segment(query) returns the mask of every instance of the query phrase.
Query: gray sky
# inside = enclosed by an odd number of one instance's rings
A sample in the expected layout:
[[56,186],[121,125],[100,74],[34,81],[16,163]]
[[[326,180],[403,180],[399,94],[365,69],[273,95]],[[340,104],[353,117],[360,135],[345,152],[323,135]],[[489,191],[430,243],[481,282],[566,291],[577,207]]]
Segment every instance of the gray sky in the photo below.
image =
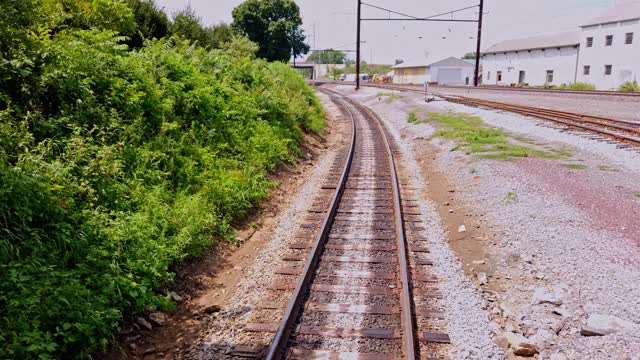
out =
[[[363,60],[376,63],[391,63],[395,60],[435,62],[449,56],[459,56],[475,50],[476,23],[453,23],[395,22],[363,22],[362,40],[367,42],[362,47]],[[552,32],[578,30],[578,25],[614,4],[630,0],[485,0],[485,20],[483,32],[483,49],[502,40]],[[322,49],[329,48],[355,48],[355,20],[356,0],[295,0],[301,9],[307,39],[312,48]],[[365,0],[365,2],[416,16],[427,16],[476,4],[479,0]],[[232,21],[231,10],[243,0],[155,0],[171,14],[190,3],[206,24]],[[363,17],[387,16],[383,12],[363,6]],[[477,8],[458,14],[458,18],[477,18]]]

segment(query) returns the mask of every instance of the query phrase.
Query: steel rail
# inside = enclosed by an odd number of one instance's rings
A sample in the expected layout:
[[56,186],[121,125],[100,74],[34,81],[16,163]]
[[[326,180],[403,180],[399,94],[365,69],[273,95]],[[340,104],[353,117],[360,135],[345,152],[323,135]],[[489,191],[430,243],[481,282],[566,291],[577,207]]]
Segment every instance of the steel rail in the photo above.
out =
[[345,190],[348,176],[354,156],[356,140],[356,130],[355,119],[352,113],[349,111],[352,124],[352,133],[351,142],[347,158],[337,187],[329,206],[329,210],[323,221],[320,232],[315,240],[298,282],[286,309],[273,341],[272,341],[265,359],[269,360],[277,360],[282,359],[286,350],[288,341],[300,311],[303,301],[303,297],[308,291],[312,276],[322,250],[327,239],[336,214],[339,202]]
[[[640,133],[640,129],[636,128],[631,128],[615,123],[636,126],[640,126],[640,123],[575,113],[549,109],[510,104],[460,96],[450,96],[433,93],[435,95],[448,101],[455,102],[471,106],[482,106],[500,110],[504,110],[524,115],[536,117],[541,119],[563,124],[577,129],[584,130],[609,137],[622,142],[630,143],[636,146],[640,145],[640,137],[633,137],[592,126],[582,124],[579,122],[594,124],[601,127],[612,128],[622,131],[636,133]],[[364,86],[402,91],[415,92],[423,93],[425,91],[406,87],[390,86],[362,85]],[[604,123],[601,121],[607,121],[612,123]]]
[[[433,88],[454,89],[459,90],[502,91],[539,93],[558,94],[594,95],[599,96],[630,97],[640,97],[640,92],[619,91],[605,90],[578,90],[556,89],[530,88],[524,88],[501,86],[482,85],[482,86],[470,88],[466,86],[446,85],[432,85]],[[410,88],[412,87],[421,89],[423,85],[396,85],[394,86]],[[373,85],[362,85],[365,86],[375,86]]]
[[[412,297],[409,284],[409,268],[407,247],[406,242],[401,200],[399,185],[395,163],[390,143],[385,133],[382,121],[378,115],[367,107],[356,101],[346,97],[347,102],[351,103],[355,107],[368,114],[375,122],[382,136],[388,156],[391,173],[394,198],[394,213],[396,220],[396,234],[398,250],[398,258],[400,266],[402,287],[401,295],[403,324],[404,329],[403,336],[405,343],[404,351],[406,359],[416,359],[416,340],[414,326],[414,318],[412,308]],[[332,92],[338,94],[337,92],[331,91]]]
[[[635,145],[640,145],[640,137],[632,137],[603,129],[579,123],[578,121],[584,121],[571,117],[567,118],[567,117],[557,115],[540,113],[538,108],[532,108],[513,106],[503,106],[504,104],[481,100],[461,97],[448,99],[446,100],[459,103],[474,106],[482,106],[496,109],[505,110],[523,115],[527,115],[562,124],[575,128],[592,132],[610,137],[619,141],[631,143]],[[601,126],[619,128],[621,128],[607,124],[604,125],[600,123]],[[637,128],[632,131],[638,132]]]

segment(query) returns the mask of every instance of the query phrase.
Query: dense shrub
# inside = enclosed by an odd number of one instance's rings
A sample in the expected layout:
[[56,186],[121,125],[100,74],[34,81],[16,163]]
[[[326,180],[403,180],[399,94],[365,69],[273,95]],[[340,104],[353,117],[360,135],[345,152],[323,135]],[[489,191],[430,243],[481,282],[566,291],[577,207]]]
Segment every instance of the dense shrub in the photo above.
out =
[[620,86],[618,90],[620,91],[627,92],[640,92],[640,87],[637,82],[628,82],[630,81],[626,82],[621,85]]
[[[273,184],[266,175],[279,164],[293,159],[304,131],[320,131],[323,125],[322,110],[312,91],[298,74],[285,65],[254,59],[255,45],[240,37],[223,49],[210,51],[175,37],[149,41],[140,50],[131,51],[108,18],[101,18],[106,27],[86,29],[84,19],[64,19],[64,27],[56,19],[55,32],[45,27],[41,8],[26,8],[31,11],[0,32],[0,44],[5,44],[0,61],[0,290],[0,358],[79,358],[105,346],[125,315],[141,310],[147,305],[166,307],[171,305],[156,291],[173,278],[172,266],[200,253],[217,239],[232,240],[231,222],[258,204]],[[128,14],[123,2],[96,0],[77,10],[87,16],[108,16],[87,5],[104,6]],[[4,7],[0,12],[5,19],[11,18],[10,9]],[[64,1],[73,5],[83,1]]]

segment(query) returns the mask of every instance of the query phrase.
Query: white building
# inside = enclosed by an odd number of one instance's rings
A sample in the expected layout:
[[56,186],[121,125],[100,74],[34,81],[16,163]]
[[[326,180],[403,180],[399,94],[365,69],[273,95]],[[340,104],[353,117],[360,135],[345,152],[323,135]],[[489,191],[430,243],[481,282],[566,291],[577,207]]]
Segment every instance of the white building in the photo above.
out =
[[404,63],[393,66],[392,68],[394,72],[393,78],[393,82],[399,84],[422,84],[425,82],[435,82],[439,84],[465,84],[469,85],[473,82],[474,64],[464,60],[453,57],[450,57],[431,64],[417,63]]
[[617,89],[623,82],[640,80],[640,37],[640,2],[619,4],[596,18],[581,26],[579,31],[536,36],[527,38],[504,41],[494,45],[482,52],[483,68],[483,85],[504,85],[527,84],[533,86],[570,84],[576,82],[590,83],[600,90]]
[[500,85],[527,84],[537,86],[545,84],[555,85],[566,84],[575,82],[576,76],[576,68],[580,36],[578,32],[568,32],[550,35],[544,35],[527,38],[509,40],[501,42],[489,48],[482,53],[483,67],[483,85]]
[[582,25],[580,48],[580,54],[578,64],[578,81],[594,84],[599,89],[616,89],[623,83],[629,81],[640,81],[640,3],[629,3],[619,5],[606,12],[601,16]]

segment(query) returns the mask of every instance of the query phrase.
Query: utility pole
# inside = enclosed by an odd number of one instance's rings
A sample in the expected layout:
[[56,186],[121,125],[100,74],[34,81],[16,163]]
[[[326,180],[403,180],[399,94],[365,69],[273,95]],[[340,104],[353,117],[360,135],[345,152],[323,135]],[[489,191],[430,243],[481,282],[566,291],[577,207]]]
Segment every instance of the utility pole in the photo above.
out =
[[362,2],[361,0],[357,0],[357,33],[356,56],[356,90],[359,90],[360,86],[360,49],[361,45],[360,41],[361,37],[361,8]]
[[479,82],[479,75],[481,44],[482,25],[483,15],[483,10],[484,0],[480,0],[479,9],[478,27],[477,42],[475,65],[474,78],[474,86],[477,87]]

